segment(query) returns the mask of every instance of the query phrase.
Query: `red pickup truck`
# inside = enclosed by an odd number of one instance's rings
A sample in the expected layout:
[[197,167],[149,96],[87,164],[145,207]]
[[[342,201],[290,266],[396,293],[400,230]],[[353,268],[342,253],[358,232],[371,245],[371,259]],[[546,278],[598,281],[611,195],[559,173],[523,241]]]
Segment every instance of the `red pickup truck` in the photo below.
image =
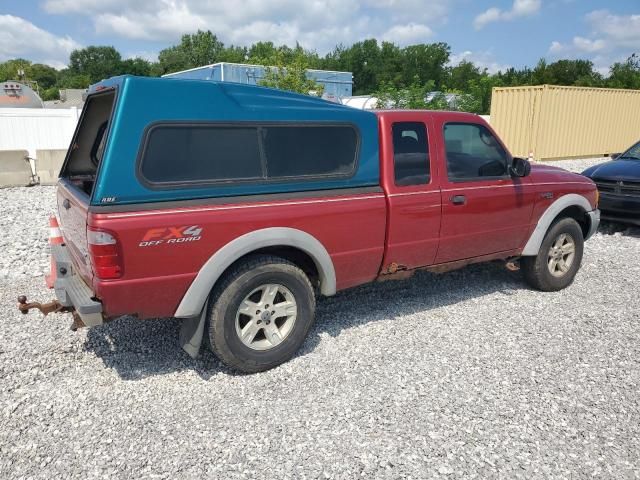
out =
[[[250,86],[199,81],[120,77],[104,82],[90,94],[60,175],[57,196],[64,244],[51,246],[57,272],[55,287],[58,304],[90,327],[122,315],[184,318],[180,344],[192,356],[198,355],[203,335],[208,335],[213,352],[231,367],[246,372],[264,371],[289,359],[301,346],[314,319],[315,298],[379,279],[407,277],[418,268],[441,272],[478,262],[501,260],[523,271],[525,279],[539,291],[561,290],[572,282],[582,261],[583,243],[599,227],[598,194],[593,181],[558,168],[534,165],[512,156],[489,125],[476,115],[450,112],[416,111],[363,112],[309,97]],[[177,88],[183,93],[180,102],[147,102],[144,97],[164,98]]]

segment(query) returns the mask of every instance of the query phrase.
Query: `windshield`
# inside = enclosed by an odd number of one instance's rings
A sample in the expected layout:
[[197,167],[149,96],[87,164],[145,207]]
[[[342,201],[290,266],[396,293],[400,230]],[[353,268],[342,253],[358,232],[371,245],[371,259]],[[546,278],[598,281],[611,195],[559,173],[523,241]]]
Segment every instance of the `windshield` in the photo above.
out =
[[640,160],[640,142],[639,142],[633,146],[617,158],[621,159]]

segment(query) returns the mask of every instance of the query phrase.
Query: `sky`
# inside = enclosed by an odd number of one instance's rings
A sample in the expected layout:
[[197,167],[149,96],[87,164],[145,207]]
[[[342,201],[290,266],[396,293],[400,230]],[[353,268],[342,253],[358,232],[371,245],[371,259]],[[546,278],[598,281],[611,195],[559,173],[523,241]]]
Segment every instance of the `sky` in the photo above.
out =
[[137,56],[155,61],[159,51],[178,42],[182,34],[209,29],[227,44],[249,45],[257,41],[266,41],[293,46],[296,42],[323,55],[340,43],[347,45],[368,38],[391,41],[402,46],[419,43],[446,42],[452,47],[452,64],[467,59],[493,72],[511,67],[534,66],[541,57],[550,62],[562,58],[579,58],[593,61],[597,69],[605,75],[613,61],[624,61],[632,52],[640,53],[640,0],[307,0],[0,0],[0,61],[20,57],[62,68],[66,66],[71,50],[91,45],[114,45],[125,58]]

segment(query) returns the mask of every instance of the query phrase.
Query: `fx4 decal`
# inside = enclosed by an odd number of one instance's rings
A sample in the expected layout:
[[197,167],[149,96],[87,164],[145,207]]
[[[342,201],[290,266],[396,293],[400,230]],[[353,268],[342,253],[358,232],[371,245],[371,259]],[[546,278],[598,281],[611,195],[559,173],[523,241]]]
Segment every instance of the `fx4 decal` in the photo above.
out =
[[200,226],[194,225],[192,226],[171,227],[161,228],[154,228],[147,231],[139,244],[139,247],[143,247],[154,246],[164,244],[172,244],[199,241],[201,238],[202,229]]

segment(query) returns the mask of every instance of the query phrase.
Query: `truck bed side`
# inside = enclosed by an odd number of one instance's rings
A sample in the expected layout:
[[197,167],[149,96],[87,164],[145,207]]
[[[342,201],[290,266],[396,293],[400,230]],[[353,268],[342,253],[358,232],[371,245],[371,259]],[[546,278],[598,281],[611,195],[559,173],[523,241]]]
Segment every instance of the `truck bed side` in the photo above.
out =
[[[334,264],[338,290],[347,288],[374,280],[378,274],[384,247],[386,205],[384,195],[380,189],[374,187],[363,193],[341,194],[337,191],[327,195],[286,200],[274,199],[270,201],[200,205],[191,207],[115,213],[89,213],[89,227],[116,232],[122,245],[125,267],[124,276],[117,281],[94,281],[93,286],[98,297],[110,299],[105,305],[108,316],[136,313],[141,317],[148,317],[172,315],[202,266],[219,249],[246,233],[275,226],[295,228],[313,236],[326,248]],[[199,240],[179,242],[176,237],[178,231],[185,231],[188,227],[202,228]]]

